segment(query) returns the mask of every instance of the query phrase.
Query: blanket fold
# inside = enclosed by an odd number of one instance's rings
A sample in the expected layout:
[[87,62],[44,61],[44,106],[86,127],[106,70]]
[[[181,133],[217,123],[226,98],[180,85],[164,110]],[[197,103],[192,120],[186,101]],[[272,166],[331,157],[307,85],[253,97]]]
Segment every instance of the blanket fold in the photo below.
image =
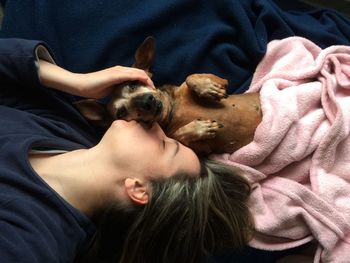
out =
[[232,154],[215,155],[216,159],[240,168],[245,171],[253,186],[253,191],[249,203],[256,222],[256,234],[251,242],[252,246],[260,249],[277,250],[295,247],[315,239],[319,245],[314,262],[350,262],[350,140],[349,136],[350,122],[350,46],[331,46],[323,50],[311,41],[298,37],[291,37],[281,40],[275,40],[269,43],[266,54],[258,66],[248,92],[260,92],[263,120],[257,128],[253,141]]

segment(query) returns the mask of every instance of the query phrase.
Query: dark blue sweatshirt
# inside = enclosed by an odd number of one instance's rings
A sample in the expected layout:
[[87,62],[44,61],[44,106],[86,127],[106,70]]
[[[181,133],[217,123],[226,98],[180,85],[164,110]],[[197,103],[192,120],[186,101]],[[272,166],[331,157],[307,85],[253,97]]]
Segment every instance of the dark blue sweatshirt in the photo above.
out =
[[36,62],[36,52],[38,45],[46,45],[40,42],[16,39],[0,39],[0,46],[0,262],[7,263],[17,262],[26,263],[36,263],[71,262],[86,248],[95,231],[95,225],[87,217],[64,200],[39,177],[31,167],[28,158],[28,153],[31,149],[42,150],[71,150],[91,147],[97,143],[97,134],[72,106],[68,96],[42,86],[38,78]]

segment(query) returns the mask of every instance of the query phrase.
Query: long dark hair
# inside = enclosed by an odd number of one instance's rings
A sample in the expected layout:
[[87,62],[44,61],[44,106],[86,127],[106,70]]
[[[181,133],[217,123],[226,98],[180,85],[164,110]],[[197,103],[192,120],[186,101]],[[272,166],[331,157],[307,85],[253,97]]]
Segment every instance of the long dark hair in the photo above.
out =
[[149,202],[144,206],[125,206],[115,205],[107,212],[102,221],[94,252],[99,259],[91,262],[118,262],[125,263],[182,262],[191,263],[206,262],[213,253],[237,250],[246,245],[251,236],[253,225],[252,218],[246,203],[250,193],[250,186],[240,172],[222,164],[209,160],[203,160],[200,178],[181,174],[168,178],[150,179],[152,193]]

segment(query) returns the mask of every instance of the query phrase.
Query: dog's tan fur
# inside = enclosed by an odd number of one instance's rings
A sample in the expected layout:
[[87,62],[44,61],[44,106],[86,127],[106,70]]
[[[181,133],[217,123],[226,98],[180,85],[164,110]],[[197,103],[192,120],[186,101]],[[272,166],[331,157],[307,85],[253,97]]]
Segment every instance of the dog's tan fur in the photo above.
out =
[[[261,121],[262,116],[260,106],[259,95],[255,93],[226,96],[227,80],[221,78],[212,74],[193,74],[188,76],[185,82],[178,87],[169,85],[154,89],[145,86],[139,83],[125,83],[115,88],[109,103],[105,106],[93,100],[85,100],[77,103],[78,108],[86,118],[100,125],[109,126],[114,119],[120,118],[128,120],[133,119],[147,123],[158,122],[167,135],[190,147],[199,154],[220,153],[231,153],[252,141],[256,127]],[[149,38],[137,49],[134,66],[148,71],[153,59],[155,47],[153,38]]]

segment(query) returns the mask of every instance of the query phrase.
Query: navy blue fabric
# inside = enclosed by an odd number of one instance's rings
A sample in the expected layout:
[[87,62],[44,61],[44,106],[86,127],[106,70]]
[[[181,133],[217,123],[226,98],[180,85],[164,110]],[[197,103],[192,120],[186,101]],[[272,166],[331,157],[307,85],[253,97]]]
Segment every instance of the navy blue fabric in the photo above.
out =
[[[271,40],[296,35],[308,38],[323,47],[335,44],[350,44],[350,22],[337,13],[329,10],[318,10],[307,12],[283,10],[270,0],[225,0],[215,1],[193,0],[159,0],[155,1],[121,0],[7,0],[5,6],[6,10],[0,37],[16,37],[45,40],[54,51],[58,62],[68,69],[79,72],[86,72],[117,64],[128,66],[132,64],[134,51],[147,35],[153,35],[157,41],[157,52],[153,67],[155,84],[171,83],[179,84],[192,72],[211,72],[230,80],[229,92],[241,92],[247,89],[256,66],[266,52],[266,44]],[[283,6],[288,2],[293,2],[297,10],[301,4],[297,1],[275,0]]]
[[29,263],[58,262],[63,263],[72,262],[77,255],[85,251],[95,231],[95,226],[87,217],[67,203],[38,176],[31,167],[28,160],[28,153],[30,149],[47,149],[72,150],[90,147],[97,144],[95,132],[65,98],[52,90],[41,86],[37,74],[37,68],[35,62],[35,48],[42,42],[13,39],[0,39],[0,206],[0,261],[6,263],[14,262]]

